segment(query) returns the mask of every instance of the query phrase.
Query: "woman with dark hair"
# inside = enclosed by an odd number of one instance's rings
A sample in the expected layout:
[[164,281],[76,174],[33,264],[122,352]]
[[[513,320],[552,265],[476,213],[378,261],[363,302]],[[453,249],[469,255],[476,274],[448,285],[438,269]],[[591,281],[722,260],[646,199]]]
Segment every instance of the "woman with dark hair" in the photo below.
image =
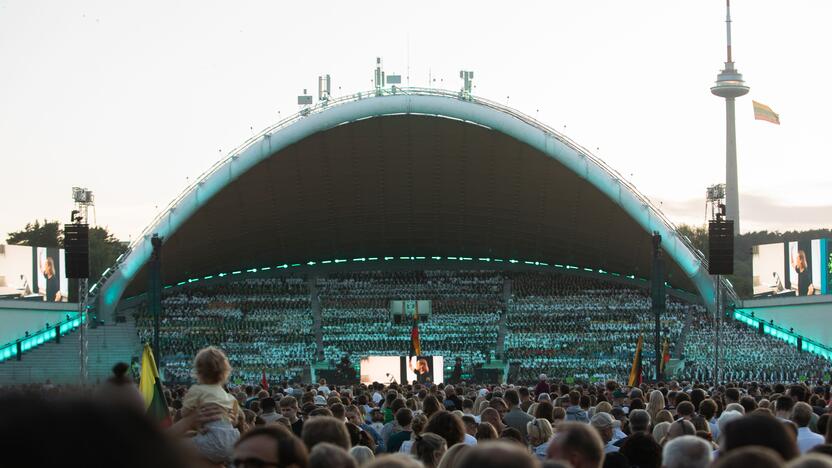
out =
[[113,375],[103,384],[99,387],[97,396],[99,401],[121,406],[127,407],[142,414],[146,413],[146,407],[144,399],[128,373],[129,367],[126,363],[120,362],[113,366],[112,371]]
[[550,401],[544,401],[539,403],[533,415],[536,418],[543,419],[547,420],[550,424],[554,421],[553,415],[554,407]]
[[280,466],[290,468],[306,468],[308,464],[308,451],[303,442],[288,429],[278,424],[257,427],[243,434],[235,446],[233,460],[234,466],[270,466]]
[[483,422],[478,425],[476,434],[476,438],[479,443],[488,440],[494,440],[498,439],[498,434],[493,425],[487,422]]
[[424,400],[422,406],[422,412],[429,418],[434,414],[440,411],[444,410],[444,408],[439,401],[434,395],[428,395]]
[[453,444],[464,442],[465,430],[464,426],[460,418],[450,412],[442,410],[434,414],[429,419],[427,424],[424,429],[424,432],[434,433],[442,437],[446,442],[448,447],[455,445]]
[[518,429],[511,427],[506,427],[501,433],[499,439],[503,441],[517,443],[523,446],[523,447],[527,447],[526,442],[522,434]]
[[426,432],[415,438],[411,453],[420,461],[424,464],[425,468],[436,468],[440,462],[447,449],[447,444],[444,438],[434,433]]
[[756,415],[749,415],[732,421],[726,425],[721,436],[723,442],[720,446],[721,453],[727,453],[738,448],[751,445],[763,446],[774,450],[786,461],[796,458],[799,454],[796,441],[796,435],[794,431],[789,431],[783,422],[775,418]]

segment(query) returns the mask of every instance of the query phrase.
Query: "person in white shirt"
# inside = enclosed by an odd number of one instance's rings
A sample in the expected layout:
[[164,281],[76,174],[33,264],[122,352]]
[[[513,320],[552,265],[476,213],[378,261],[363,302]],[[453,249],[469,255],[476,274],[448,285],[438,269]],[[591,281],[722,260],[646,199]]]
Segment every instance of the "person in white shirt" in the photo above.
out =
[[262,399],[260,404],[262,412],[260,416],[267,424],[274,422],[282,415],[276,412],[277,405],[275,400],[270,397]]
[[590,425],[597,430],[604,444],[604,453],[616,452],[619,451],[619,447],[615,446],[612,440],[614,420],[610,414],[606,413],[601,413],[594,415],[590,422]]
[[321,379],[320,378],[319,383],[318,391],[322,392],[324,395],[328,395],[331,391],[331,389],[327,386],[326,381],[325,379]]
[[824,443],[824,437],[811,431],[808,426],[811,420],[812,409],[807,403],[799,402],[795,404],[791,416],[791,420],[798,426],[797,443],[801,454],[807,453],[811,449],[816,446]]
[[375,404],[377,407],[384,399],[384,397],[377,387],[376,388],[372,395],[372,400]]

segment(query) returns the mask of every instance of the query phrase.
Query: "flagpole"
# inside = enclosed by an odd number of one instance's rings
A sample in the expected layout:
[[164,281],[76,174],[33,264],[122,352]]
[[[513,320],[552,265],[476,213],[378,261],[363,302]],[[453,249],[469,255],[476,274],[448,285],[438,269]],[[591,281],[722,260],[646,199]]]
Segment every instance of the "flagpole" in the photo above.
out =
[[715,330],[714,337],[715,342],[714,345],[714,385],[719,386],[720,352],[721,313],[720,275],[716,275],[716,286],[715,291],[716,297],[715,303],[716,307],[715,316],[715,322],[714,326]]

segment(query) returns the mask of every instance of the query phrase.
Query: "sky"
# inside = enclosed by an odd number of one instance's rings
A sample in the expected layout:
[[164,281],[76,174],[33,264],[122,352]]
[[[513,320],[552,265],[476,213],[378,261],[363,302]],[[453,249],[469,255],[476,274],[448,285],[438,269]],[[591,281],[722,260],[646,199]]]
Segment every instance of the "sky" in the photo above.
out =
[[[382,57],[387,74],[402,73],[404,85],[460,89],[459,70],[474,70],[474,94],[515,108],[550,125],[592,151],[636,185],[676,224],[702,224],[706,219],[704,188],[725,179],[725,103],[708,92],[725,61],[725,2],[720,0],[567,0],[496,2],[400,2],[176,1],[0,0],[0,240],[35,219],[69,220],[72,186],[86,187],[96,194],[93,223],[107,227],[121,240],[130,240],[192,180],[256,132],[298,111],[295,98],[305,88],[314,94],[319,74],[331,74],[335,96],[371,89],[375,57]],[[732,7],[734,60],[752,92],[736,101],[741,222],[743,231],[832,228],[832,147],[828,130],[832,105],[831,2],[814,0],[734,0]],[[781,117],[781,126],[753,119],[751,99],[770,105]]]

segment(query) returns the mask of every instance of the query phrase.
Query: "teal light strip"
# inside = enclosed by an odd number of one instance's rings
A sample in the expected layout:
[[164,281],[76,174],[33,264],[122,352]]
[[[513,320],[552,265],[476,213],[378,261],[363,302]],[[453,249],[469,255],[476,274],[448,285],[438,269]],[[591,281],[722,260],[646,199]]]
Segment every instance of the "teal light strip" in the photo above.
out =
[[781,340],[797,348],[798,337],[802,337],[803,350],[823,357],[828,359],[832,359],[832,348],[824,345],[774,324],[752,316],[746,309],[736,309],[733,315],[734,319],[756,329],[758,329],[762,321],[764,333]]
[[[536,267],[543,269],[560,270],[564,269],[589,272],[594,274],[607,275],[615,277],[622,277],[643,282],[649,279],[613,272],[609,272],[602,269],[595,270],[591,268],[529,260],[522,261],[513,259],[506,260],[498,258],[482,257],[450,256],[445,257],[439,256],[385,256],[383,257],[359,257],[348,259],[340,259],[316,261],[312,260],[303,263],[283,264],[272,267],[253,268],[231,272],[230,275],[242,275],[267,271],[273,269],[287,269],[291,267],[313,267],[321,265],[352,263],[363,263],[375,261],[382,259],[386,261],[426,261],[431,260],[435,261],[442,260],[466,262],[477,262],[485,264],[507,262],[513,264],[521,264]],[[164,286],[165,289],[199,281],[201,278],[192,278],[185,281],[181,281],[173,285]],[[230,273],[218,273],[214,275],[206,275],[201,279],[206,280],[226,277]],[[672,287],[667,283],[668,288],[681,292],[690,293],[687,291]],[[431,268],[428,264],[427,268]]]
[[66,312],[70,319],[57,323],[51,327],[42,329],[26,337],[19,338],[0,347],[0,362],[17,356],[17,343],[20,342],[21,352],[26,352],[52,340],[55,338],[55,330],[57,329],[62,336],[77,328],[81,323],[77,312]]

